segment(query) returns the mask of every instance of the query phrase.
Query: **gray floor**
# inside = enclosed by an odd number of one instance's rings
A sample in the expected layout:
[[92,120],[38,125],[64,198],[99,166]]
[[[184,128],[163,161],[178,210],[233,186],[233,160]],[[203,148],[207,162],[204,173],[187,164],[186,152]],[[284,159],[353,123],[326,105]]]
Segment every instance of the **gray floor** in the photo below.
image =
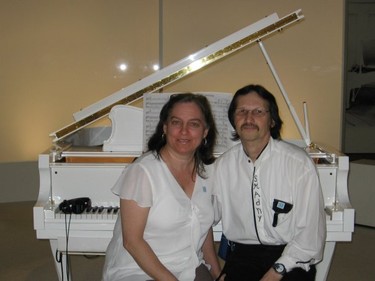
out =
[[[19,203],[0,203],[0,280],[21,281],[32,281],[57,280],[57,275],[55,271],[52,254],[50,250],[48,241],[37,240],[33,229],[32,214],[32,210],[33,202],[23,202]],[[366,281],[375,280],[375,275],[374,271],[375,263],[375,229],[366,227],[356,226],[352,243],[338,243],[336,249],[327,281]],[[72,263],[72,276],[75,281],[84,280],[89,280],[91,281],[100,280],[102,264],[103,266],[104,256],[95,257],[90,259],[82,256],[74,256],[71,261]]]

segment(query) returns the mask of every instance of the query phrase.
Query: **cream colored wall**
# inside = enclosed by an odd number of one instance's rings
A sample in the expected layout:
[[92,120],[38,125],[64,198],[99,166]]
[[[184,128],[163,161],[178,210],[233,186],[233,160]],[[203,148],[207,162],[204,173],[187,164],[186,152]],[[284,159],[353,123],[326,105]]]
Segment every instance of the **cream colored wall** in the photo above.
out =
[[[34,0],[13,1],[0,0],[0,32],[1,36],[0,53],[0,73],[1,143],[0,162],[32,161],[37,159],[37,155],[50,146],[49,133],[71,123],[73,113],[152,73],[150,65],[158,61],[158,0],[103,1],[99,0],[83,1]],[[343,39],[343,0],[327,1],[231,0],[181,1],[163,0],[164,65],[172,63],[273,12],[277,12],[280,17],[301,8],[305,17],[303,21],[263,42],[298,113],[302,119],[302,101],[308,102],[312,139],[340,148]],[[195,75],[173,85],[167,91],[218,91],[231,92],[248,83],[261,83],[278,97],[285,123],[284,138],[295,138],[299,135],[257,45],[247,48]],[[124,75],[115,66],[123,61],[129,62],[129,72]]]
[[[0,163],[5,163],[0,169],[3,187],[0,196],[10,201],[17,201],[18,195],[23,190],[33,198],[37,192],[37,170],[31,171],[30,167],[36,167],[37,155],[52,145],[48,134],[73,122],[72,114],[81,109],[152,73],[151,66],[159,60],[159,0],[92,0],[88,1],[24,0],[18,1],[0,0],[0,107],[1,113],[0,126],[1,132]],[[302,120],[302,102],[307,101],[312,139],[340,149],[342,90],[344,0],[299,1],[295,0],[204,0],[163,0],[163,65],[168,65],[274,12],[281,17],[301,8],[306,19],[263,42],[298,114]],[[233,92],[247,83],[261,83],[277,96],[285,124],[283,138],[299,138],[299,134],[281,96],[280,92],[257,46],[253,45],[205,69],[168,87],[164,91],[210,91]],[[19,177],[20,168],[31,182],[21,180],[16,193],[11,184],[13,178]],[[125,74],[116,67],[123,62],[128,63],[129,69]]]
[[[305,16],[304,20],[276,35],[263,41],[266,48],[285,88],[302,122],[303,121],[302,102],[307,101],[310,123],[310,133],[313,141],[325,143],[336,148],[340,148],[342,96],[343,40],[344,5],[343,1],[260,1],[183,1],[168,1],[164,17],[166,27],[165,34],[165,56],[167,61],[171,62],[211,43],[225,36],[274,12],[278,13],[280,17],[300,8]],[[254,45],[218,63],[191,79],[187,79],[170,87],[171,90],[179,89],[234,92],[239,88],[249,83],[260,83],[276,95],[280,105],[285,127],[283,133],[283,138],[299,138],[300,136],[283,99],[280,91],[264,59],[258,46]],[[180,32],[173,32],[174,28]]]
[[[37,156],[51,145],[49,134],[73,122],[72,114],[118,90],[152,73],[151,65],[158,62],[158,0],[112,0],[108,1],[98,0],[69,1],[53,0],[24,0],[18,1],[0,0],[0,105],[2,117],[0,123],[1,133],[0,162],[37,161]],[[129,65],[127,73],[122,73],[116,66],[125,62]]]

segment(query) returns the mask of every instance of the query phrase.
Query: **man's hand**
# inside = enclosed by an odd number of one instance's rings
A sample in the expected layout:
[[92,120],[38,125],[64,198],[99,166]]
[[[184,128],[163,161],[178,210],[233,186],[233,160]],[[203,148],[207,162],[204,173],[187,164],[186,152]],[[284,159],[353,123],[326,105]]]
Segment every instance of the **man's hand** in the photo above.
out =
[[270,268],[262,278],[260,281],[279,281],[281,280],[283,276],[275,271],[273,268]]

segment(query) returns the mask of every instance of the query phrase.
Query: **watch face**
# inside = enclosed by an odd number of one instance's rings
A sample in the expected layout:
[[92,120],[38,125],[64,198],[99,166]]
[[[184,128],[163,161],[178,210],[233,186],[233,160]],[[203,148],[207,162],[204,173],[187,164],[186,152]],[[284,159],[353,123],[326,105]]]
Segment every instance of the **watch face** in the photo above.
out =
[[275,271],[283,275],[284,273],[285,275],[286,269],[285,271],[285,266],[283,264],[277,263],[275,265],[274,263],[273,269],[274,267]]
[[282,272],[283,271],[283,267],[279,264],[275,265],[275,267],[277,272]]

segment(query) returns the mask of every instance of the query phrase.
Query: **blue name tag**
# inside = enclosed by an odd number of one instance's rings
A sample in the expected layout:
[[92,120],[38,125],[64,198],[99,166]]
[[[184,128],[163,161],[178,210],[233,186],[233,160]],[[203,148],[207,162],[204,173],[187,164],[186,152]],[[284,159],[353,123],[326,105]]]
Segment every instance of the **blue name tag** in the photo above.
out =
[[282,209],[286,208],[285,207],[285,203],[283,202],[278,202],[277,204],[277,208]]

